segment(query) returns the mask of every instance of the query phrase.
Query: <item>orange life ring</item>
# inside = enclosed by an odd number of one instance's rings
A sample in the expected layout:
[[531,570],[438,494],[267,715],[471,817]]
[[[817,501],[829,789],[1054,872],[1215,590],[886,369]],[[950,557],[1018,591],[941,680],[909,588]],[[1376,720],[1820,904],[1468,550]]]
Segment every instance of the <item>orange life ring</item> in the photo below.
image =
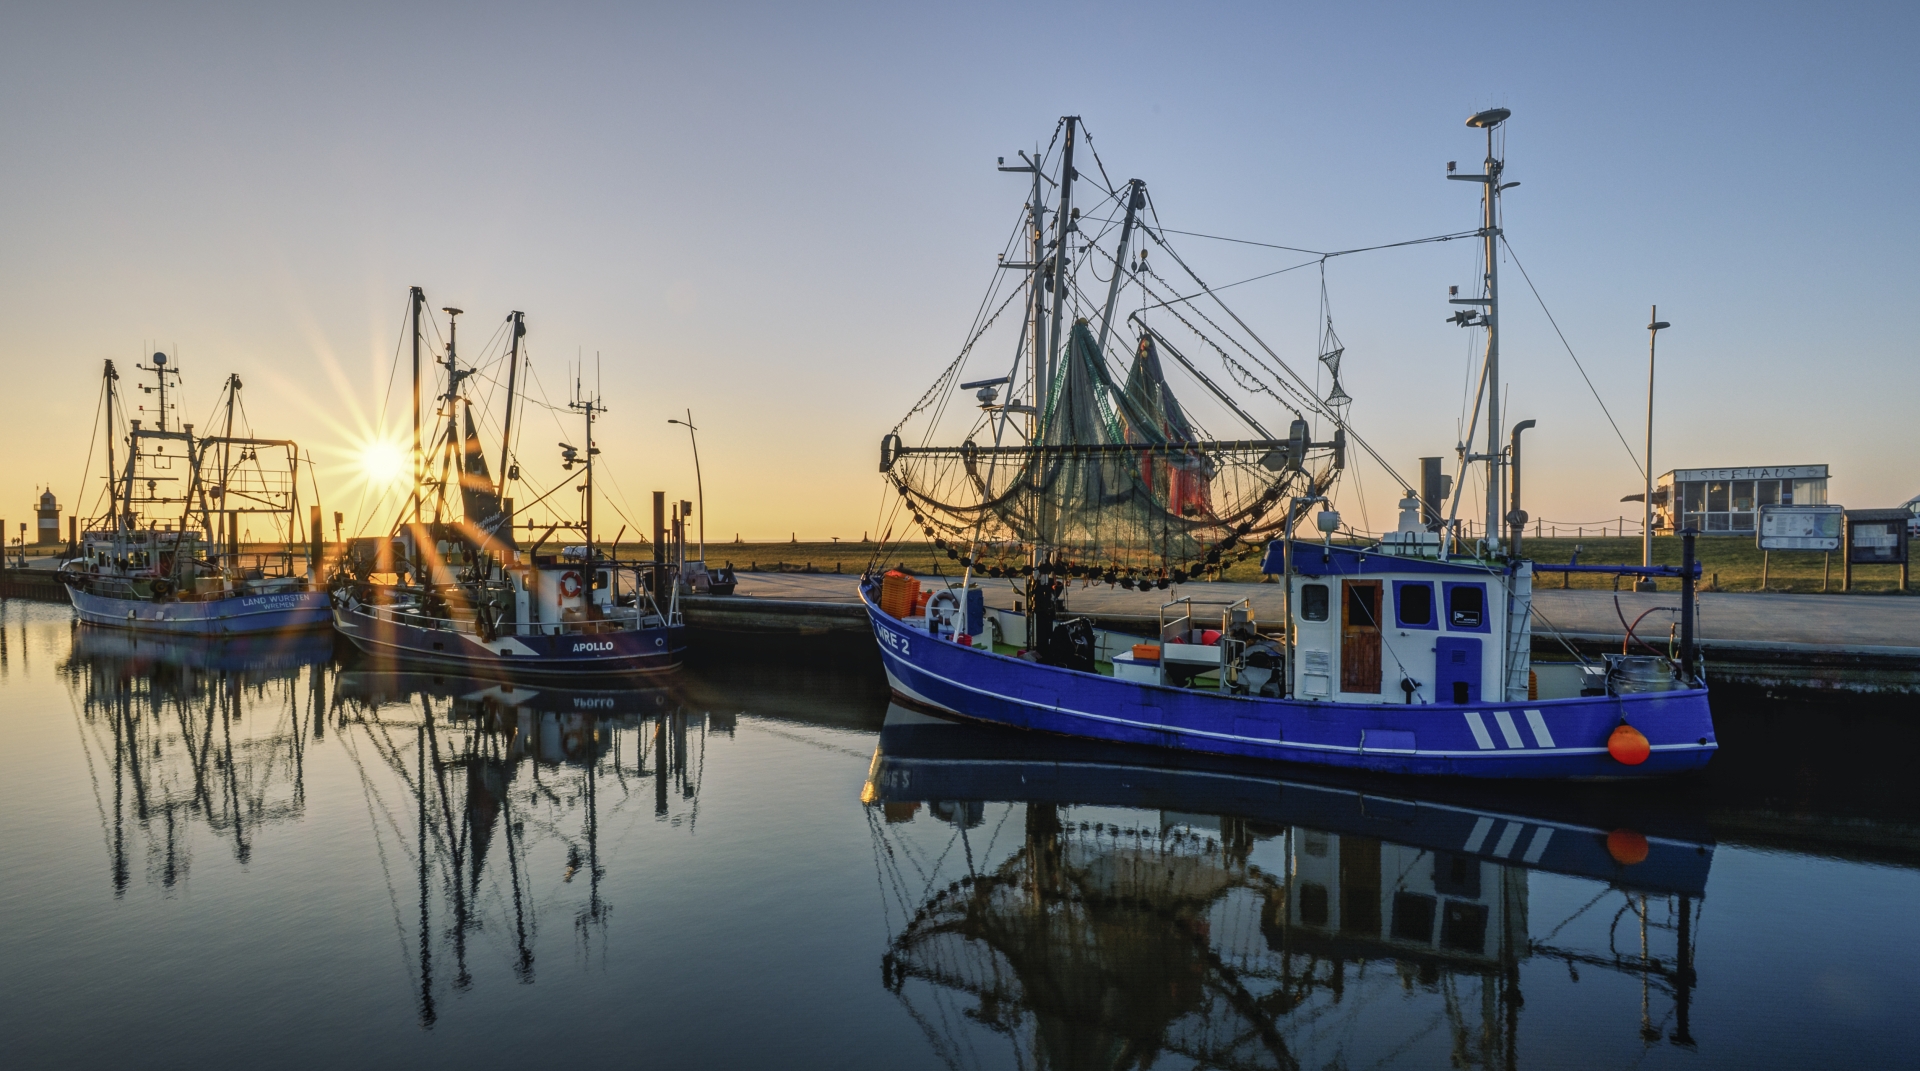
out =
[[562,596],[566,598],[576,598],[580,596],[583,590],[580,576],[577,572],[569,571],[562,574],[559,584],[559,589]]

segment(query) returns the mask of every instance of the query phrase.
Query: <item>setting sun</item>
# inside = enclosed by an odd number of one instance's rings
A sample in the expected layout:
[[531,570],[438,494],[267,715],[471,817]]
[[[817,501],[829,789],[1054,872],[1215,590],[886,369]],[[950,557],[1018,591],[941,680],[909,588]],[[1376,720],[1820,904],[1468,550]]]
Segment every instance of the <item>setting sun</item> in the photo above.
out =
[[404,478],[407,468],[407,455],[405,449],[397,443],[376,440],[363,445],[358,457],[360,475],[371,488],[384,490],[398,483]]

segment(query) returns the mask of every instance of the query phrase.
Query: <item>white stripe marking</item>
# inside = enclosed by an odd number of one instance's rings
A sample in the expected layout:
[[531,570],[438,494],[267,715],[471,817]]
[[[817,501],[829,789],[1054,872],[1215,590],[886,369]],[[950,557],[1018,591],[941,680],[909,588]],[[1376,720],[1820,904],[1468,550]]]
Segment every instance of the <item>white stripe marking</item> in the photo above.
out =
[[1538,864],[1552,835],[1552,829],[1542,825],[1536,829],[1523,857],[1525,863],[1532,865]]
[[1515,822],[1508,822],[1492,852],[1496,857],[1505,858],[1509,857],[1521,832],[1526,828],[1523,823]]
[[1491,750],[1495,747],[1480,712],[1464,712],[1464,716],[1478,746],[1482,750]]
[[1540,747],[1551,749],[1556,747],[1555,741],[1548,729],[1541,712],[1537,709],[1526,709],[1524,713],[1536,740]]
[[1493,712],[1496,721],[1509,748],[1524,748],[1525,744],[1516,727],[1509,712],[1504,710]]
[[1477,853],[1481,848],[1494,825],[1494,821],[1491,817],[1482,816],[1477,819],[1474,827],[1462,850],[1469,854]]

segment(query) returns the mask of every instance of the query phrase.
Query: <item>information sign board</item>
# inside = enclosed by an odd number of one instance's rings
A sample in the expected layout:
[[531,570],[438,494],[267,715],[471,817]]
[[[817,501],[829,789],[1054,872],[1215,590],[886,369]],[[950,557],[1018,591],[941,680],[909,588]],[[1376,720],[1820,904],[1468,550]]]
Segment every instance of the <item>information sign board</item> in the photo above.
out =
[[1848,511],[1848,563],[1853,564],[1899,564],[1907,562],[1907,513],[1902,510],[1873,509]]
[[1838,505],[1793,506],[1777,505],[1762,505],[1759,510],[1757,535],[1758,549],[1792,551],[1837,551],[1842,547],[1845,508]]

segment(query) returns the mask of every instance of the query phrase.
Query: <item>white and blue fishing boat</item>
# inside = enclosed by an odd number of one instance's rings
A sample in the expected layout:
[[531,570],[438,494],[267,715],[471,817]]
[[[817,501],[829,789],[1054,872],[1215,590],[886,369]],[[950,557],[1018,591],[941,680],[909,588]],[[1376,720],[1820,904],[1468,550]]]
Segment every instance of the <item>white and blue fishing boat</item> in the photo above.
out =
[[[449,324],[432,444],[423,441],[421,406],[422,291],[410,293],[414,354],[414,486],[408,505],[386,536],[350,539],[330,580],[335,629],[367,654],[491,675],[526,676],[647,674],[678,668],[687,646],[673,567],[665,557],[663,505],[656,495],[653,562],[623,561],[594,539],[594,473],[600,451],[594,444],[593,423],[605,409],[596,396],[578,396],[568,406],[585,417],[584,448],[560,443],[563,477],[531,502],[529,508],[576,486],[582,497],[582,520],[525,527],[542,533],[524,550],[515,536],[515,509],[507,483],[521,478],[512,435],[525,328],[521,312],[509,314],[503,333],[506,392],[497,480],[488,465],[465,384],[482,366],[462,367],[456,346],[458,309],[447,309]],[[548,546],[560,531],[578,532],[581,542]]]
[[[1075,164],[1078,119],[1063,118],[1051,147],[1001,169],[1031,174],[1031,196],[966,346],[920,403],[882,440],[881,468],[911,521],[958,570],[916,598],[917,580],[869,572],[860,586],[893,691],[938,712],[1044,732],[1163,748],[1408,774],[1498,778],[1628,778],[1700,768],[1718,746],[1693,637],[1692,537],[1682,567],[1619,567],[1621,573],[1679,579],[1683,602],[1670,647],[1551,665],[1532,661],[1534,564],[1521,552],[1520,421],[1502,441],[1498,274],[1503,166],[1495,136],[1509,112],[1496,108],[1468,119],[1487,134],[1484,173],[1448,175],[1482,187],[1480,227],[1428,240],[1479,238],[1482,282],[1449,321],[1485,334],[1472,415],[1462,414],[1458,470],[1484,462],[1487,511],[1475,534],[1436,459],[1424,459],[1418,494],[1349,425],[1340,345],[1323,294],[1316,374],[1298,374],[1176,251],[1139,179],[1115,187]],[[1256,554],[1284,594],[1283,621],[1259,622],[1249,601],[1211,605],[1192,595],[1163,603],[1154,633],[1102,628],[1067,609],[1072,584],[1162,590]],[[1349,530],[1333,507],[1350,456],[1363,451],[1406,491],[1397,530],[1372,539]],[[1018,340],[1006,373],[969,380],[965,366],[1001,313],[1023,301]],[[977,391],[980,409],[957,448],[932,444],[953,390]],[[1205,394],[1207,414],[1178,402],[1167,375],[1169,357]],[[1013,611],[988,609],[982,584],[1012,583]],[[1276,404],[1287,411],[1287,435],[1270,434],[1255,412]],[[1199,355],[1218,360],[1230,384],[1210,378]],[[1319,539],[1294,535],[1312,512]],[[1108,350],[1125,326],[1132,354]],[[1122,296],[1140,307],[1117,322]],[[1094,279],[1106,285],[1103,302],[1088,295]],[[1094,186],[1082,209],[1076,186]]]
[[[301,452],[293,441],[236,434],[235,419],[242,385],[238,375],[228,377],[217,413],[225,411],[222,434],[196,436],[193,425],[175,420],[180,371],[162,352],[137,369],[154,377],[135,418],[118,395],[118,374],[112,361],[105,362],[102,391],[107,471],[104,513],[87,524],[77,541],[77,556],[61,564],[60,574],[78,618],[91,625],[191,636],[245,636],[326,628],[330,619],[329,599],[317,576],[319,507],[313,506],[303,538],[300,504]],[[262,524],[265,547],[252,531],[253,524]]]

